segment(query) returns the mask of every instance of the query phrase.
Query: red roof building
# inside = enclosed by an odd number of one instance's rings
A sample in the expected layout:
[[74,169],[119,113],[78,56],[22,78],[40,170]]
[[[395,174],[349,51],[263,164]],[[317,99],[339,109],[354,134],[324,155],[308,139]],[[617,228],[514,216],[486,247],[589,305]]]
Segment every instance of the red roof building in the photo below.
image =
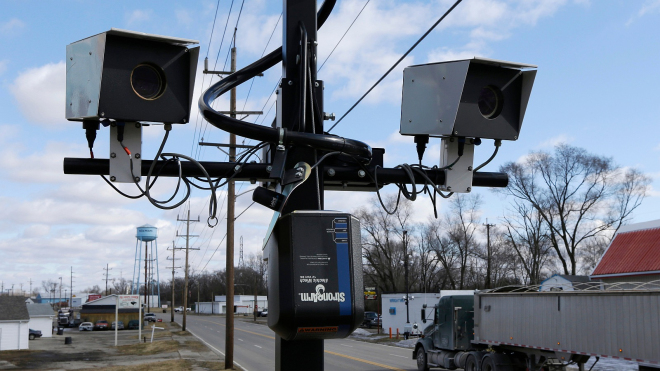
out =
[[601,280],[605,282],[647,282],[660,280],[660,220],[634,224],[620,228],[591,275],[591,280]]

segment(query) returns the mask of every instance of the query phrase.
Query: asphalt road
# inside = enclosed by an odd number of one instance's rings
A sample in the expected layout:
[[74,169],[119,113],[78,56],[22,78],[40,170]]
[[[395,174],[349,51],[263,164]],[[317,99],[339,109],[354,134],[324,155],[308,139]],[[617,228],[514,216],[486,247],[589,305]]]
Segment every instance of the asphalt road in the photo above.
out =
[[[412,350],[392,346],[375,344],[349,339],[336,339],[324,341],[325,355],[325,371],[361,370],[416,370],[416,362],[411,358]],[[234,363],[248,371],[273,371],[275,366],[275,335],[265,324],[255,324],[237,317],[235,321]],[[220,354],[224,355],[225,345],[225,318],[218,316],[205,316],[187,315],[187,329]],[[170,321],[170,314],[157,314],[164,321]],[[175,314],[175,321],[181,323],[183,315]]]

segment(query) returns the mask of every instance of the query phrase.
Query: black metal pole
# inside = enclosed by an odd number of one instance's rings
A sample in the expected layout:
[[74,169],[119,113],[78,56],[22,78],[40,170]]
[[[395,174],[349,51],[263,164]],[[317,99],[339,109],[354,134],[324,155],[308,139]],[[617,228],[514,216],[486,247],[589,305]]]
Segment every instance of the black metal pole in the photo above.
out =
[[[314,62],[308,65],[308,61],[316,61],[317,20],[316,9],[316,0],[283,0],[283,58],[281,88],[282,112],[278,118],[284,128],[290,131],[300,131],[312,133],[323,133],[323,124],[312,118],[313,103],[307,100],[307,78],[311,78],[311,81],[316,82],[316,66]],[[286,341],[276,334],[276,371],[293,370],[324,370],[324,340]],[[296,189],[296,197],[289,200],[282,215],[298,210],[323,210],[323,190],[322,171],[319,178],[314,174]],[[292,147],[288,153],[285,169],[292,169],[296,163],[303,161],[312,165],[318,157],[314,149],[303,147]]]
[[[87,175],[109,175],[109,159],[74,158],[65,158],[63,164],[64,174]],[[266,181],[271,179],[268,169],[271,164],[263,163],[250,163],[242,166],[240,171],[233,179],[237,181]],[[335,181],[373,185],[368,178],[359,174],[360,167],[356,165],[348,167],[333,167],[334,175],[326,179],[329,181]],[[508,177],[506,173],[476,172],[473,176],[473,187],[491,187],[502,188],[508,186]],[[377,171],[379,185],[395,183],[411,184],[411,180],[404,169],[384,168]],[[232,175],[236,164],[221,162],[200,162],[211,177],[227,177]],[[158,161],[155,169],[160,177],[179,177],[179,166],[172,162]],[[203,177],[204,175],[197,165],[187,161],[181,161],[182,171],[184,177]],[[427,176],[437,184],[445,184],[445,170],[425,170]],[[152,160],[142,160],[141,175],[146,176],[152,163]],[[424,178],[418,174],[414,174],[416,184],[424,184]],[[323,172],[319,172],[321,176]]]

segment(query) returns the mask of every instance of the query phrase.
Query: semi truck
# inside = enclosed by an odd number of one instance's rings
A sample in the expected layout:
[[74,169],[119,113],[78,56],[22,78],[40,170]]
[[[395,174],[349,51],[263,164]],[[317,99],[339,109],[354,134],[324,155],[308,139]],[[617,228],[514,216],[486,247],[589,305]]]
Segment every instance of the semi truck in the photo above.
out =
[[655,370],[660,367],[660,290],[639,288],[632,290],[603,288],[592,285],[583,290],[539,292],[537,288],[511,288],[477,292],[473,295],[455,295],[442,297],[434,307],[421,309],[423,322],[432,321],[424,330],[413,351],[412,357],[420,371],[436,368],[453,370],[459,368],[469,371],[551,371],[565,370],[567,365],[575,365],[582,371],[590,357],[607,357],[638,362],[640,370]]

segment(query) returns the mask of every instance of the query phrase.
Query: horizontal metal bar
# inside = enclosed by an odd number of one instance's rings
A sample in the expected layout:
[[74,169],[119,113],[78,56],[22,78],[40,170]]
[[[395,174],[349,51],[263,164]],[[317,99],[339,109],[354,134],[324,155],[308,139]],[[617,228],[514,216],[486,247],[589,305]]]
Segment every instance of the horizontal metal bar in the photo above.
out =
[[[65,174],[90,175],[109,175],[109,159],[64,158],[63,168]],[[349,184],[368,185],[373,183],[369,177],[361,177],[359,172],[361,168],[357,166],[351,167],[333,167],[335,175],[331,177],[327,175],[324,177],[326,182],[345,182]],[[251,180],[264,181],[272,180],[266,168],[271,164],[255,163],[242,164],[241,170],[234,180],[241,181],[247,181]],[[507,173],[475,172],[473,178],[473,187],[506,187],[508,183]],[[412,181],[404,170],[391,168],[378,169],[377,176],[379,184],[387,184],[394,183],[411,184]],[[232,175],[237,164],[224,162],[200,162],[212,178],[220,177],[224,178]],[[154,173],[167,177],[178,177],[179,173],[178,167],[174,162],[158,161]],[[204,177],[203,173],[195,164],[188,161],[182,161],[181,164],[184,177]],[[444,170],[433,169],[426,171],[427,176],[437,184],[444,184],[445,178]],[[141,167],[141,176],[146,176],[153,161],[143,159]],[[417,184],[423,184],[425,180],[421,175],[414,173],[414,179]]]
[[199,142],[199,145],[202,146],[222,147],[227,147],[242,148],[246,148],[248,149],[253,148],[256,146],[246,145],[234,145],[218,143],[203,142]]
[[[233,73],[234,72],[228,71],[215,71],[203,70],[203,74],[208,74],[225,75],[229,75]],[[262,77],[264,76],[263,73],[260,73],[256,76],[260,76]]]
[[236,112],[228,111],[218,111],[222,114],[228,114],[247,115],[262,115],[263,113],[263,111],[234,111]]

